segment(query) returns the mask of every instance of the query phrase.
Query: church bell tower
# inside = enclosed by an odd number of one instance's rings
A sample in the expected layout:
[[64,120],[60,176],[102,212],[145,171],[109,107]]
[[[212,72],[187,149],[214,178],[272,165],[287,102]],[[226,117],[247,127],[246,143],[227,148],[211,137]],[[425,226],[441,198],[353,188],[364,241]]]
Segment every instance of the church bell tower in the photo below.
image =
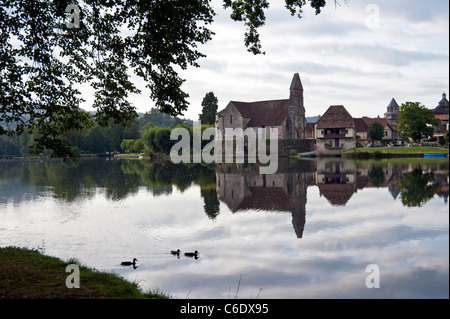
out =
[[295,73],[292,80],[290,88],[290,103],[288,112],[288,116],[286,120],[286,133],[288,139],[304,139],[306,131],[306,123],[304,103],[303,94],[303,87],[298,73]]

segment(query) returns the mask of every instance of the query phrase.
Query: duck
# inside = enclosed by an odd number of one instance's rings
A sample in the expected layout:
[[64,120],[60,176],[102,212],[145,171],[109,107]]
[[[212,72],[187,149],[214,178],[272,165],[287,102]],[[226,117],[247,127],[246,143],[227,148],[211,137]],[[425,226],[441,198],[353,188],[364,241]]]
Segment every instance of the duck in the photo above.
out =
[[196,249],[195,252],[187,252],[183,255],[190,257],[194,257],[198,258],[198,255],[199,253]]
[[132,262],[130,261],[125,261],[120,264],[123,266],[128,266],[133,265],[134,268],[136,264],[136,261],[138,261],[135,257]]
[[179,256],[181,252],[180,249],[176,249],[178,250],[171,250],[171,254],[174,255],[175,255]]

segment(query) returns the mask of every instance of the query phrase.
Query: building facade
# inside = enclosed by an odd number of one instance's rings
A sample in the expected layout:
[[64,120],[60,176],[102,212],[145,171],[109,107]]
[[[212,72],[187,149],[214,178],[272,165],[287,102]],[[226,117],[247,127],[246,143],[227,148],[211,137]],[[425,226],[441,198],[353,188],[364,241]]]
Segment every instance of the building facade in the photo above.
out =
[[319,155],[324,154],[340,154],[355,147],[356,147],[356,133],[354,119],[348,112],[343,105],[331,105],[324,114],[320,118],[316,124],[315,128],[316,130],[316,140],[317,152]]
[[362,144],[367,143],[372,143],[368,136],[368,132],[369,128],[372,123],[376,122],[380,123],[383,127],[384,131],[384,135],[381,141],[374,142],[376,144],[380,144],[385,146],[393,141],[399,140],[399,136],[398,132],[395,128],[393,123],[386,118],[355,118],[356,135],[358,136],[358,143]]

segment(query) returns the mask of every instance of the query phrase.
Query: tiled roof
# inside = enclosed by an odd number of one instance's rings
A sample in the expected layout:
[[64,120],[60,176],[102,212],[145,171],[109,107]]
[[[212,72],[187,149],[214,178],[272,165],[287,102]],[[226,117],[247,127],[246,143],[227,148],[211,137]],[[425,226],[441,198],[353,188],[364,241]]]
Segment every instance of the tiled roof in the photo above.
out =
[[348,112],[343,105],[331,105],[325,113],[320,118],[317,123],[317,128],[349,128],[356,127],[352,116]]
[[324,184],[320,183],[322,184],[318,184],[320,194],[327,198],[330,203],[334,206],[341,206],[345,205],[356,191],[356,184]]
[[383,127],[387,125],[390,126],[391,126],[389,122],[386,118],[361,118],[366,124],[369,127],[372,123],[376,122],[380,123]]
[[248,124],[247,127],[264,126],[277,126],[282,125],[286,118],[288,114],[288,110],[290,103],[290,99],[285,99],[281,100],[275,100],[252,102],[245,102],[231,101],[230,103],[234,105],[238,111],[239,111],[243,118],[247,118],[251,119]]
[[268,211],[292,211],[293,209],[291,205],[289,196],[283,188],[279,187],[248,187],[248,192],[243,199],[239,204],[235,210],[236,211],[246,210],[250,209],[254,209]]
[[356,132],[364,132],[368,131],[368,126],[364,120],[362,119],[364,118],[354,118],[355,128],[356,126]]

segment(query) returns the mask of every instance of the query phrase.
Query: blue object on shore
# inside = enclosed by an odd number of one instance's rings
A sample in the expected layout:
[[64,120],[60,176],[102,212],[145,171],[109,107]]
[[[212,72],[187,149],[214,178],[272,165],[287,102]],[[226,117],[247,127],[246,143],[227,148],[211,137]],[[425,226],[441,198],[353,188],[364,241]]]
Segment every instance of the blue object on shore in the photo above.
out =
[[313,153],[311,154],[301,154],[300,157],[303,158],[308,158],[315,157],[315,154]]
[[435,154],[431,154],[425,153],[424,156],[424,158],[435,157],[445,157],[443,153]]

